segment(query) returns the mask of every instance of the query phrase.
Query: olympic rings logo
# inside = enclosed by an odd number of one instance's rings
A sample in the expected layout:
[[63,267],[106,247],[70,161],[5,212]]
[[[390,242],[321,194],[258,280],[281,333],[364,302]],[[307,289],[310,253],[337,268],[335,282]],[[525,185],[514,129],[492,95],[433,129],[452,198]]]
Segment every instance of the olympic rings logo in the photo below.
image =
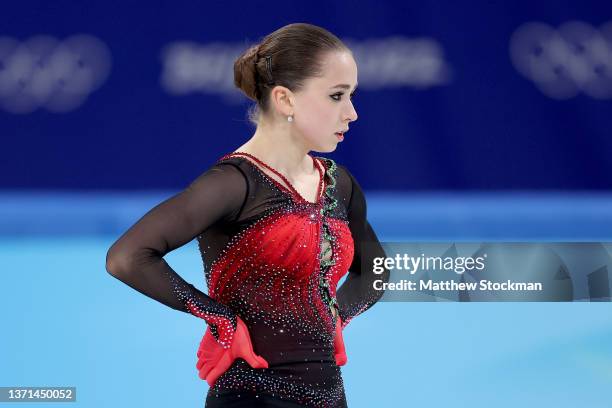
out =
[[551,98],[561,100],[572,98],[582,92],[593,98],[600,99],[612,98],[612,22],[607,23],[597,29],[586,23],[577,21],[572,21],[561,25],[557,30],[545,24],[536,22],[525,23],[514,32],[510,41],[510,57],[515,68],[524,76],[534,82],[540,91]]
[[91,35],[76,35],[60,41],[53,37],[40,35],[21,42],[9,37],[0,37],[0,108],[10,113],[22,114],[32,112],[41,107],[53,112],[70,112],[85,102],[89,94],[101,86],[109,75],[111,64],[111,53],[103,42]]

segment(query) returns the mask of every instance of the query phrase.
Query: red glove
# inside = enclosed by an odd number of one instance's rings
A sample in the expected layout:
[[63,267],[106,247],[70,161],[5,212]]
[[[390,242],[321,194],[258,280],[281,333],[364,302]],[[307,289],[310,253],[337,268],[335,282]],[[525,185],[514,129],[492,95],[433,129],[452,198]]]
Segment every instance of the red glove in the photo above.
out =
[[252,368],[268,368],[268,364],[266,360],[254,353],[248,329],[244,322],[237,316],[237,326],[230,347],[226,350],[218,343],[208,327],[201,342],[197,354],[198,360],[196,367],[199,371],[199,378],[206,380],[211,388],[219,377],[229,369],[236,358],[243,358]]
[[342,325],[340,317],[337,317],[336,321],[336,325],[334,343],[334,349],[336,364],[341,367],[347,363],[347,358],[343,339],[342,334]]

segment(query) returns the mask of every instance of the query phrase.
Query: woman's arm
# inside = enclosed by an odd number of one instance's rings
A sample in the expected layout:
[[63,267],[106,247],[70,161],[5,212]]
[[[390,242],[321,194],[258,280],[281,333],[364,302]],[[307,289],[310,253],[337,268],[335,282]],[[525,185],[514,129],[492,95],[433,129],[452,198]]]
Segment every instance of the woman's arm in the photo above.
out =
[[247,182],[245,177],[237,167],[226,163],[213,166],[190,184],[185,190],[156,206],[147,213],[112,245],[107,254],[106,261],[106,268],[109,273],[134,289],[172,308],[192,314],[205,320],[210,326],[212,332],[219,343],[225,348],[229,348],[236,325],[236,315],[230,308],[214,300],[181,278],[166,262],[162,257],[169,252],[191,241],[217,221],[230,220],[237,216],[246,198]]
[[378,257],[386,257],[385,253],[375,233],[367,219],[367,208],[363,191],[353,176],[345,167],[341,166],[351,180],[351,194],[347,209],[349,226],[354,242],[354,257],[347,278],[337,291],[337,299],[342,326],[346,326],[352,318],[368,309],[382,297],[383,291],[374,289],[373,284],[375,280],[389,281],[390,272],[386,268],[382,274],[373,273],[373,258]]

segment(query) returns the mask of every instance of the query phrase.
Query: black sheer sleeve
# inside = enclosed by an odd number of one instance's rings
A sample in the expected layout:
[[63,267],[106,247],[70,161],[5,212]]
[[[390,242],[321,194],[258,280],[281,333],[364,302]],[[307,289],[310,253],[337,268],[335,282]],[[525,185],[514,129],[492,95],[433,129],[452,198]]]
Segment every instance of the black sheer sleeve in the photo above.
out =
[[231,220],[238,215],[246,198],[247,190],[247,182],[244,175],[240,169],[228,163],[220,163],[212,167],[196,179],[184,190],[153,208],[123,234],[109,249],[106,259],[106,268],[109,273],[134,289],[172,308],[192,314],[205,320],[209,325],[218,342],[225,348],[229,348],[236,326],[236,315],[230,308],[214,300],[181,278],[167,263],[163,258],[165,254],[189,242],[213,224],[227,220]]
[[340,166],[350,178],[352,187],[347,209],[349,226],[354,242],[354,256],[346,281],[337,289],[337,299],[342,326],[346,326],[352,318],[367,310],[382,297],[384,291],[374,289],[374,282],[378,280],[389,282],[390,273],[386,268],[382,274],[375,274],[373,270],[373,261],[375,257],[385,257],[386,255],[375,233],[367,219],[367,208],[363,191],[353,176],[344,166]]

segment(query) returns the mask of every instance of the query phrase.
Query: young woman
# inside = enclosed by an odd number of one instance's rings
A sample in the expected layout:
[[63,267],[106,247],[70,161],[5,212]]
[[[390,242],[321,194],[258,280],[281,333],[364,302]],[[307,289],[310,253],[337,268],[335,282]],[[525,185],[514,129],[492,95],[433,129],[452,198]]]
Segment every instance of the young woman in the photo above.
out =
[[[350,50],[334,35],[320,27],[307,24],[290,24],[272,33],[237,59],[234,66],[235,85],[257,103],[249,114],[257,130],[245,144],[221,158],[180,193],[152,209],[115,242],[107,254],[107,270],[129,286],[169,306],[204,319],[209,325],[197,352],[199,376],[210,384],[206,407],[296,407],[301,406],[346,407],[344,387],[339,366],[347,362],[341,331],[351,319],[373,305],[383,295],[372,286],[374,279],[388,280],[388,273],[373,275],[371,258],[385,255],[366,217],[366,204],[362,189],[348,170],[330,159],[312,156],[308,152],[333,152],[357,117],[351,98],[357,86],[357,67]],[[197,237],[209,291],[208,296],[183,280],[165,261],[162,256]],[[347,280],[336,290],[337,282],[348,272]]]

